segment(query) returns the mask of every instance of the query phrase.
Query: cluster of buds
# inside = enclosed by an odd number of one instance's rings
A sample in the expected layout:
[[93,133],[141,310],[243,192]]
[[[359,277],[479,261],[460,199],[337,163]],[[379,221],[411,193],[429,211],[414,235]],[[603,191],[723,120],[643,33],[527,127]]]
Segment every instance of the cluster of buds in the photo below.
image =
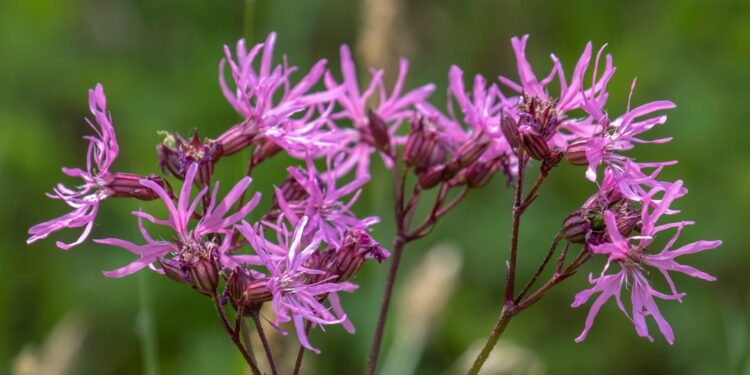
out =
[[446,181],[451,187],[464,184],[473,188],[483,187],[491,178],[507,161],[504,155],[500,155],[492,159],[486,160],[480,160],[481,156],[487,151],[493,141],[486,132],[480,132],[473,135],[457,148],[450,152],[450,146],[445,143],[436,124],[422,116],[412,119],[412,127],[405,144],[403,155],[403,160],[406,165],[413,168],[418,177],[419,185],[426,190]]
[[500,128],[505,138],[511,146],[517,150],[523,149],[531,158],[542,161],[547,166],[542,168],[548,172],[550,168],[560,162],[563,155],[561,151],[549,148],[548,142],[557,132],[559,122],[554,101],[540,99],[536,97],[523,95],[521,103],[517,107],[518,120],[514,120],[512,116],[506,114],[501,121]]

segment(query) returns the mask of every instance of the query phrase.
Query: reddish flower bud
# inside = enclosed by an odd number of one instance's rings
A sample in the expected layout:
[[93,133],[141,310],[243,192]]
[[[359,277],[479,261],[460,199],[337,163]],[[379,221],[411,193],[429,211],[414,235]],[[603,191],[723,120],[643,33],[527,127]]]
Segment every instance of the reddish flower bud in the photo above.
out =
[[390,137],[387,125],[383,118],[378,115],[370,109],[368,109],[368,127],[372,140],[374,146],[382,150],[387,150],[390,144]]
[[162,258],[158,260],[166,276],[173,280],[186,285],[192,285],[192,281],[190,275],[187,270],[187,268],[183,262],[173,259]]
[[424,189],[429,189],[435,186],[439,183],[451,177],[449,173],[446,173],[446,169],[442,166],[435,166],[419,174],[418,178],[418,182],[420,186]]
[[476,161],[487,149],[491,143],[491,139],[485,132],[479,132],[470,138],[457,149],[454,155],[454,160],[457,169],[463,168]]
[[216,140],[217,143],[221,144],[223,151],[223,155],[228,156],[245,149],[253,143],[257,135],[257,131],[252,120],[248,120],[248,121],[235,125],[219,136]]
[[155,182],[171,194],[171,187],[160,177],[155,175],[145,176],[129,173],[116,172],[103,175],[101,183],[107,196],[114,197],[128,197],[146,201],[158,198],[156,193],[140,184],[140,179],[147,179]]
[[586,152],[587,144],[588,140],[584,139],[582,140],[578,140],[568,145],[565,155],[567,159],[572,165],[576,165],[583,166],[588,165],[588,161],[586,156]]
[[491,161],[485,161],[481,162],[479,161],[474,163],[462,171],[463,178],[468,187],[473,188],[479,188],[484,186],[491,180],[495,173],[500,167],[501,163],[495,159]]
[[272,300],[272,294],[270,290],[267,285],[269,279],[260,279],[251,282],[245,287],[244,294],[244,299],[246,304],[246,308],[250,307],[248,310],[252,310],[253,308],[257,308],[264,303]]
[[509,116],[503,116],[501,123],[501,130],[506,140],[510,146],[515,148],[519,146],[521,143],[520,137],[518,132],[517,123]]
[[567,216],[563,222],[562,234],[565,239],[573,243],[581,243],[585,242],[587,234],[591,231],[591,227],[581,211],[577,210]]
[[190,276],[194,287],[197,291],[205,295],[212,296],[218,285],[218,272],[214,263],[214,262],[207,258],[203,257],[194,262],[188,267]]
[[244,295],[247,282],[246,278],[239,269],[234,269],[231,273],[226,283],[226,292],[229,296],[233,303],[236,305],[242,302]]
[[428,167],[442,163],[445,159],[445,150],[439,142],[436,132],[427,128],[423,118],[419,118],[412,121],[412,129],[408,136],[404,149],[403,161],[408,165],[415,167]]
[[523,147],[532,158],[538,160],[543,160],[549,157],[550,152],[546,140],[535,130],[531,126],[523,125],[518,129]]

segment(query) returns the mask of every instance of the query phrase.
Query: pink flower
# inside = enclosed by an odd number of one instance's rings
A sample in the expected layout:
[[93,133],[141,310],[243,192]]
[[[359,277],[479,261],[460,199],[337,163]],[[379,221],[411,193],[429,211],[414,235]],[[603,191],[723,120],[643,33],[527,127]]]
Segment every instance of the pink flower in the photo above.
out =
[[[313,67],[296,85],[292,86],[290,77],[298,68],[288,66],[285,57],[283,65],[272,65],[276,34],[271,32],[264,43],[258,44],[248,51],[243,39],[237,43],[235,60],[229,47],[224,47],[226,58],[221,60],[219,80],[222,91],[231,105],[246,120],[228,131],[234,137],[258,135],[269,139],[296,157],[300,157],[309,152],[319,153],[326,149],[337,147],[339,138],[342,134],[329,128],[329,117],[337,93],[335,89],[318,92],[311,92],[312,87],[319,81],[325,71],[326,60],[320,60]],[[234,86],[233,90],[226,81],[224,67],[228,63]],[[254,66],[255,59],[262,50],[258,71]],[[233,140],[220,139],[233,144]]]
[[[454,145],[461,145],[473,135],[484,133],[492,139],[490,145],[478,160],[483,161],[503,157],[508,160],[507,165],[515,165],[517,161],[514,153],[508,141],[504,138],[500,128],[501,115],[514,110],[495,84],[488,86],[484,77],[479,74],[475,75],[471,96],[466,92],[463,79],[463,71],[457,66],[453,65],[450,69],[448,94],[458,105],[463,115],[463,122],[470,127],[468,132],[457,126],[446,127],[450,134]],[[451,104],[448,109],[452,117],[456,117]]]
[[[596,170],[599,164],[605,164],[608,168],[623,171],[625,164],[633,161],[620,153],[633,149],[635,143],[668,143],[672,138],[666,138],[654,140],[642,140],[639,135],[653,128],[654,126],[664,124],[667,119],[667,115],[652,116],[644,119],[640,119],[659,111],[675,108],[674,102],[666,101],[654,101],[630,110],[630,100],[628,100],[628,106],[625,114],[610,122],[603,110],[600,110],[598,106],[590,106],[585,109],[593,116],[597,117],[597,126],[601,126],[604,130],[603,135],[590,138],[586,143],[586,158],[588,162],[588,168],[585,176],[592,181],[596,181]],[[635,84],[635,80],[631,89],[631,97]]]
[[[684,227],[694,223],[687,221],[655,225],[662,215],[676,212],[669,209],[670,204],[681,195],[683,181],[678,181],[665,190],[660,200],[654,199],[656,194],[663,190],[655,189],[643,199],[641,218],[642,226],[640,235],[625,239],[618,230],[617,219],[612,211],[605,211],[604,218],[609,241],[598,245],[591,245],[591,252],[608,256],[608,261],[601,275],[597,279],[590,275],[589,280],[593,287],[577,294],[572,306],[578,307],[584,304],[593,296],[598,293],[588,314],[583,331],[576,341],[583,341],[592,326],[595,318],[602,305],[613,296],[619,308],[633,323],[638,334],[651,340],[645,318],[650,315],[654,318],[661,333],[671,345],[675,339],[672,329],[661,313],[654,298],[681,301],[684,294],[677,291],[669,272],[679,272],[689,276],[713,282],[715,277],[689,266],[677,263],[675,257],[714,249],[721,245],[722,241],[697,241],[673,250],[674,245]],[[646,277],[646,267],[652,267],[662,274],[671,290],[670,294],[660,292],[651,287]],[[646,252],[658,233],[676,227],[676,232],[659,253],[653,254]],[[627,311],[621,299],[622,287],[631,288],[631,313]],[[613,274],[605,274],[613,261],[617,264],[621,270]]]
[[[404,93],[403,90],[408,70],[408,62],[405,58],[400,60],[398,77],[391,92],[387,92],[383,79],[383,70],[371,70],[372,78],[364,91],[360,91],[356,68],[349,49],[346,45],[341,45],[340,52],[343,81],[340,85],[328,72],[325,76],[325,85],[330,90],[342,88],[336,100],[343,109],[331,116],[334,120],[349,119],[359,134],[359,139],[349,152],[349,158],[338,167],[337,174],[343,175],[356,166],[358,177],[364,176],[369,169],[369,163],[371,155],[375,150],[372,144],[366,144],[368,140],[372,143],[368,112],[368,105],[372,105],[372,96],[377,95],[377,105],[371,109],[374,114],[385,122],[391,139],[397,143],[402,143],[403,139],[396,137],[396,132],[401,124],[413,115],[413,106],[424,103],[434,90],[434,85],[428,84]],[[385,165],[390,165],[387,159]]]
[[[220,246],[206,235],[213,234],[230,234],[235,224],[239,222],[253,210],[260,200],[260,193],[256,193],[252,199],[235,212],[230,214],[230,210],[248,188],[252,179],[244,176],[217,205],[218,181],[214,186],[208,205],[195,226],[190,230],[189,223],[194,217],[199,204],[204,201],[204,197],[208,191],[208,187],[203,188],[191,202],[191,191],[199,164],[192,164],[187,171],[176,205],[169,193],[161,186],[150,180],[142,179],[140,183],[157,193],[167,208],[169,216],[166,220],[160,220],[149,214],[142,211],[132,212],[138,217],[140,232],[146,241],[146,245],[136,245],[127,241],[111,238],[93,240],[98,243],[121,247],[139,256],[137,260],[117,270],[104,272],[107,277],[121,277],[129,275],[147,266],[155,270],[153,263],[159,259],[171,254],[178,261],[189,263],[201,258],[211,258]],[[169,226],[176,234],[175,241],[154,240],[143,226],[143,218],[157,225]]]
[[[351,208],[361,193],[361,187],[370,180],[369,175],[357,177],[341,187],[337,187],[338,178],[334,171],[338,160],[333,161],[328,157],[328,172],[320,173],[315,166],[311,158],[307,158],[307,168],[303,170],[296,167],[289,167],[288,171],[305,194],[305,198],[301,200],[287,200],[280,189],[276,187],[276,197],[280,208],[285,218],[295,226],[302,216],[309,218],[309,230],[319,232],[322,240],[326,243],[334,247],[340,246],[346,232],[353,230],[364,230],[380,221],[378,217],[368,217],[361,219],[354,215]],[[343,200],[350,195],[347,202]]]
[[35,225],[29,229],[30,236],[27,241],[27,245],[41,239],[46,238],[49,234],[65,228],[85,227],[83,231],[77,240],[71,243],[55,242],[59,248],[66,250],[83,242],[91,231],[99,206],[99,202],[115,193],[106,189],[106,184],[112,179],[109,170],[119,151],[111,117],[106,108],[106,99],[101,84],[97,84],[94,89],[89,90],[89,104],[91,112],[94,116],[94,123],[87,119],[85,120],[94,131],[96,135],[83,137],[89,142],[87,157],[87,163],[86,170],[75,168],[63,168],[63,173],[71,177],[80,178],[83,183],[77,187],[70,188],[60,183],[47,196],[51,198],[63,200],[73,211],[54,219]]
[[[592,54],[592,42],[587,44],[577,63],[569,83],[559,59],[552,53],[553,67],[548,75],[540,81],[535,74],[525,54],[528,34],[520,38],[516,37],[511,39],[517,62],[519,79],[519,84],[503,76],[498,77],[500,82],[520,95],[535,99],[541,102],[553,103],[556,117],[555,132],[546,137],[551,146],[563,149],[571,142],[582,137],[590,137],[597,130],[588,118],[580,119],[566,118],[565,114],[573,110],[582,108],[585,102],[585,98],[595,98],[603,106],[607,99],[606,87],[616,70],[613,66],[611,55],[606,55],[604,71],[598,76],[600,58],[606,45],[601,48],[597,54],[594,66],[591,86],[587,87],[584,82],[585,75],[590,65]],[[560,88],[559,95],[555,98],[548,94],[548,87],[556,78]],[[514,116],[514,120],[520,120]],[[507,99],[512,102],[513,98]]]
[[[264,266],[269,274],[266,284],[272,295],[272,303],[276,316],[275,326],[283,333],[277,325],[293,320],[300,343],[305,347],[317,353],[321,352],[309,343],[304,325],[305,320],[321,325],[340,324],[347,320],[335,292],[353,292],[358,286],[348,282],[330,282],[334,277],[318,280],[327,271],[311,268],[308,262],[317,251],[321,243],[320,231],[308,236],[306,229],[308,218],[304,216],[297,221],[291,237],[285,225],[271,226],[276,233],[277,242],[273,242],[265,238],[263,227],[259,223],[252,226],[245,222],[237,228],[247,240],[258,256],[260,265]],[[329,295],[335,297],[332,301],[337,316],[321,303]]]

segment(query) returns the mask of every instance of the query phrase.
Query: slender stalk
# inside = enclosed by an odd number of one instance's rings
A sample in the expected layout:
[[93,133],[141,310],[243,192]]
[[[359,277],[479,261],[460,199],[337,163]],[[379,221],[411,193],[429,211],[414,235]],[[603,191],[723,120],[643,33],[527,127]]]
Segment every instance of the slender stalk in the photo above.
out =
[[536,193],[541,186],[545,180],[548,174],[543,173],[540,174],[521,205],[523,211],[533,202],[536,197]]
[[213,301],[223,327],[230,337],[235,345],[241,353],[245,360],[252,370],[253,374],[258,375],[261,373],[254,361],[241,342],[238,335],[235,335],[231,325],[227,317],[226,312],[220,300],[220,296],[214,291],[212,298]]
[[[299,348],[292,375],[298,375],[301,368],[302,363],[305,350],[304,346],[300,345]],[[311,321],[307,321],[305,325],[305,334],[308,335],[311,328]]]
[[505,306],[513,304],[515,289],[515,279],[517,256],[519,234],[520,222],[522,211],[521,207],[522,203],[523,187],[525,175],[526,163],[527,160],[522,149],[520,149],[518,157],[520,159],[517,181],[515,188],[515,195],[512,216],[512,231],[511,246],[509,252],[509,257],[507,265],[507,279],[505,297]]
[[264,348],[273,375],[278,375],[278,371],[276,367],[275,361],[274,361],[271,349],[260,320],[258,312],[252,314],[253,319],[259,336]]
[[506,305],[503,309],[484,346],[467,374],[472,375],[478,374],[481,368],[491,352],[494,348],[510,321],[514,315],[514,310],[512,306]]
[[556,234],[550,247],[545,257],[531,278],[527,283],[522,290],[515,299],[513,303],[517,304],[520,302],[529,290],[538,279],[544,270],[551,259],[558,245],[562,238],[561,233]]
[[381,304],[380,310],[372,345],[368,360],[368,364],[366,374],[373,375],[376,368],[385,325],[395,280],[404,246],[407,241],[399,235],[396,239],[387,281]]

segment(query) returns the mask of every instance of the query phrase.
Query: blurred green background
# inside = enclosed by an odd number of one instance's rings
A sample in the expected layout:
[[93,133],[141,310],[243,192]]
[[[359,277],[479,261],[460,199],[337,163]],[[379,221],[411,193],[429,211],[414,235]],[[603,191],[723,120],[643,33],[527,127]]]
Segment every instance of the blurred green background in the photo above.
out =
[[[448,66],[458,64],[469,74],[517,76],[509,38],[530,32],[529,56],[539,74],[550,69],[549,52],[556,52],[570,72],[586,41],[606,43],[619,70],[610,86],[610,112],[623,111],[632,77],[639,77],[633,103],[669,98],[678,105],[665,126],[653,132],[653,137],[674,136],[673,143],[639,148],[635,155],[645,160],[677,159],[681,162],[664,173],[669,179],[684,179],[691,193],[676,204],[698,224],[686,230],[682,240],[723,239],[725,245],[715,252],[687,257],[684,261],[719,277],[714,284],[677,276],[678,288],[688,293],[684,301],[659,305],[676,332],[676,345],[669,347],[652,325],[655,343],[642,339],[612,303],[605,306],[586,342],[575,344],[588,308],[570,309],[573,294],[587,286],[585,272],[597,272],[601,264],[593,263],[512,322],[491,373],[750,374],[750,301],[747,214],[750,207],[750,152],[747,147],[750,70],[750,1],[565,1],[321,1],[259,0],[250,8],[243,1],[3,0],[0,7],[0,192],[3,198],[0,231],[0,373],[30,373],[56,360],[70,363],[69,374],[132,374],[158,370],[163,374],[243,373],[243,362],[219,326],[210,302],[184,287],[149,272],[117,280],[105,278],[100,271],[117,268],[132,259],[126,251],[87,243],[65,253],[54,248],[54,238],[26,247],[27,228],[64,212],[62,205],[43,196],[57,181],[65,181],[59,167],[81,165],[84,159],[87,106],[86,90],[100,81],[104,85],[122,149],[115,168],[144,174],[158,170],[154,147],[160,140],[156,130],[188,132],[197,126],[203,136],[214,137],[238,119],[217,88],[217,69],[223,44],[232,44],[244,34],[260,42],[272,29],[279,33],[278,49],[304,70],[319,58],[328,58],[337,72],[339,44],[348,43],[358,51],[361,75],[366,73],[364,61],[392,67],[400,53],[411,59],[410,87],[433,81],[439,86],[433,103],[444,106]],[[390,359],[392,373],[440,374],[466,371],[460,359],[469,346],[485,337],[499,313],[510,218],[511,193],[498,177],[488,187],[474,193],[439,225],[433,235],[407,249],[397,289],[430,288],[408,280],[425,280],[409,276],[433,246],[448,242],[458,249],[463,262],[456,278],[443,280],[452,287],[437,291],[446,304],[405,297],[396,301],[394,312],[430,323],[416,361]],[[307,356],[307,373],[362,373],[388,265],[367,264],[356,280],[362,289],[342,299],[359,332],[349,336],[338,326],[310,335],[323,354]],[[564,166],[550,179],[522,226],[520,275],[530,275],[563,217],[594,190],[580,169]],[[115,200],[104,204],[92,237],[134,237],[135,221],[128,211],[141,207],[154,211],[156,204]],[[373,233],[388,245],[393,234],[388,173],[378,167],[357,212],[379,214],[384,220]],[[277,158],[259,168],[253,185],[265,192],[283,179],[284,158]],[[395,315],[390,320],[381,365],[388,360],[391,343],[413,334]],[[218,174],[232,181],[242,172],[243,162],[237,156],[221,163]],[[277,350],[295,351],[293,335],[277,342]],[[150,361],[143,344],[152,343],[158,355]],[[156,340],[146,340],[149,325]]]

